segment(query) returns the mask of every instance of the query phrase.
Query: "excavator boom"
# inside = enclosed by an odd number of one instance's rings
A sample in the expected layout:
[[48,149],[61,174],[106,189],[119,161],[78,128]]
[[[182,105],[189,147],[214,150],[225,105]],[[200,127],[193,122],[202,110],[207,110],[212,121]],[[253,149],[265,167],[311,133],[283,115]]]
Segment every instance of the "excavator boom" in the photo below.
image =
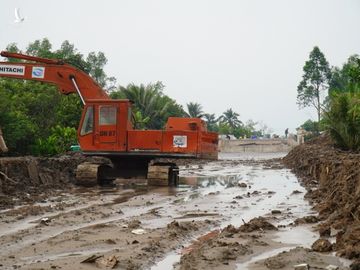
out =
[[26,62],[0,62],[0,77],[7,77],[19,79],[39,81],[55,84],[61,93],[66,95],[73,93],[78,93],[84,104],[85,104],[87,100],[94,99],[110,99],[106,92],[88,75],[84,72],[76,68],[65,63],[61,60],[57,60],[30,56],[17,53],[13,53],[2,51],[0,55],[4,57],[31,61],[34,63]]

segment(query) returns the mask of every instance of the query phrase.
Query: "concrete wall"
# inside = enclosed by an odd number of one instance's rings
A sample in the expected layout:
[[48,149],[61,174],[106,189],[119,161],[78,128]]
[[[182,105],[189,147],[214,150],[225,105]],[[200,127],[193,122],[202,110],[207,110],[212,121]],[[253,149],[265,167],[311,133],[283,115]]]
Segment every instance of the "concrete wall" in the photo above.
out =
[[231,140],[222,140],[224,139],[219,140],[219,150],[222,152],[229,153],[250,152],[269,153],[284,152],[288,152],[298,144],[291,138],[287,139],[259,139],[255,140],[251,139]]

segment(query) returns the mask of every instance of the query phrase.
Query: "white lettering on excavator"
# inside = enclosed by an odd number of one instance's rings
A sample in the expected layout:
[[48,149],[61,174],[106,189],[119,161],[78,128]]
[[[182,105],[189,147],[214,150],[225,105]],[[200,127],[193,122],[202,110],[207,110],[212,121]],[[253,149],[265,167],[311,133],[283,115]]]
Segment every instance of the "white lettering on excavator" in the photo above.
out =
[[24,75],[25,73],[25,68],[24,66],[6,65],[0,65],[0,74],[7,75]]

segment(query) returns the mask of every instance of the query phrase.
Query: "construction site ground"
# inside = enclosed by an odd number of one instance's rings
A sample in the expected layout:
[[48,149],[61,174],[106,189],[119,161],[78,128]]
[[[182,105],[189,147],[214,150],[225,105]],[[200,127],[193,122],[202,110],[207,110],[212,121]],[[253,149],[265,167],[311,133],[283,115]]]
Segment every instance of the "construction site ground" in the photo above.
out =
[[[315,175],[306,176],[295,163],[302,159],[298,155],[306,155],[300,148],[288,155],[285,163],[302,177],[298,179],[292,171],[284,166],[282,158],[285,154],[222,154],[219,161],[208,161],[184,160],[180,167],[180,186],[176,188],[162,187],[148,187],[143,179],[128,180],[118,179],[112,187],[79,188],[73,185],[76,165],[86,160],[79,154],[67,155],[54,158],[0,158],[0,265],[0,269],[218,269],[294,269],[294,265],[306,263],[313,269],[325,269],[331,264],[347,270],[359,255],[354,247],[350,252],[348,231],[344,230],[342,244],[352,257],[344,251],[341,255],[352,260],[335,256],[336,247],[335,243],[345,223],[333,227],[329,218],[331,211],[336,212],[336,205],[324,214],[319,207],[326,195],[308,196],[318,191],[320,178]],[[319,228],[330,228],[329,234],[319,242]],[[356,238],[356,231],[351,235]],[[353,216],[359,213],[352,211]]]

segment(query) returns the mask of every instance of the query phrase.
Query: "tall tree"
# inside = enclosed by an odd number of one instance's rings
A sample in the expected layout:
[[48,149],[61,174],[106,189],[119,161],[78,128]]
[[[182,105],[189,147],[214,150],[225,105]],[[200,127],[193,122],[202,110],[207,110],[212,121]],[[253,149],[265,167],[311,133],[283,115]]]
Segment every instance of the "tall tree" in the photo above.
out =
[[216,131],[217,129],[217,124],[218,120],[215,115],[216,114],[211,114],[208,113],[204,114],[204,120],[206,121],[207,125],[207,129],[210,131]]
[[297,98],[297,102],[300,107],[313,107],[316,109],[318,117],[318,122],[320,122],[321,117],[322,107],[324,99],[323,92],[328,88],[331,75],[331,71],[328,63],[324,55],[316,45],[310,53],[309,60],[305,62],[303,69],[304,74],[303,75],[302,80],[299,84],[297,90],[298,93]]
[[41,40],[37,40],[29,44],[27,48],[26,53],[33,56],[48,58],[53,58],[53,53],[51,52],[52,46],[52,45],[48,39],[46,38],[45,38]]
[[354,87],[358,87],[360,80],[360,59],[359,55],[353,55],[348,58],[346,63],[341,68],[335,67],[332,70],[332,74],[329,87],[329,94],[336,92],[338,93],[350,91],[354,91]]
[[191,102],[185,105],[187,105],[187,116],[193,118],[200,118],[204,116],[204,111],[203,113],[202,107],[199,103],[193,102]]
[[341,69],[339,68],[332,72],[334,74],[329,92],[329,102],[328,107],[324,114],[324,122],[325,126],[338,146],[345,149],[359,151],[360,149],[360,99],[360,61],[359,57],[355,55],[356,56],[351,56]]
[[228,124],[231,129],[233,129],[233,130],[241,125],[242,125],[242,121],[241,121],[238,119],[240,115],[234,111],[230,108],[224,112],[220,118],[220,120],[223,124],[224,123]]
[[[109,79],[106,75],[103,68],[107,63],[107,59],[102,51],[97,53],[91,51],[87,57],[87,62],[90,66],[89,74],[98,82],[101,87],[106,88]],[[110,78],[111,81],[115,78]]]
[[67,40],[65,40],[61,45],[60,49],[56,50],[53,54],[53,57],[57,59],[61,59],[65,61],[65,62],[78,68],[89,74],[89,73],[91,69],[91,63],[85,61],[83,54],[79,53],[78,51],[73,44],[72,44]]

